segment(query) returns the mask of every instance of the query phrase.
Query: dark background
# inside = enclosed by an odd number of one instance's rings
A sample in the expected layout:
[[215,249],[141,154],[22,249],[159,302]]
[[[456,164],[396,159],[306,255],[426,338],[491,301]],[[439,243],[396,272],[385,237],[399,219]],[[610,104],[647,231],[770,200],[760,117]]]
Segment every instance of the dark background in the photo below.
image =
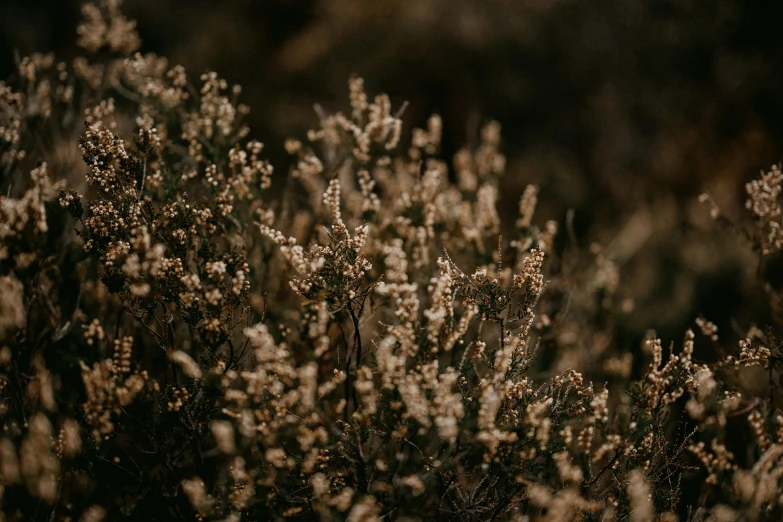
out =
[[[364,77],[369,92],[387,91],[397,105],[407,100],[406,124],[422,125],[432,110],[444,118],[444,154],[448,157],[462,145],[475,143],[480,123],[494,117],[502,123],[509,166],[501,202],[506,221],[513,222],[519,196],[526,183],[541,184],[539,222],[552,218],[563,224],[567,209],[575,209],[575,230],[581,247],[600,241],[622,268],[619,296],[636,302],[627,327],[637,333],[653,327],[661,334],[681,338],[683,328],[700,312],[724,328],[746,329],[758,317],[756,269],[752,256],[731,236],[715,227],[694,198],[708,189],[731,216],[742,217],[743,184],[783,156],[783,3],[709,0],[634,1],[624,0],[386,0],[379,2],[360,0],[125,0],[124,13],[137,20],[145,52],[155,52],[185,66],[193,78],[209,69],[244,87],[242,100],[250,106],[253,135],[266,143],[269,157],[285,173],[284,138],[301,135],[316,123],[313,102],[335,110],[347,106],[347,78],[354,73]],[[55,51],[63,60],[74,56],[80,1],[4,0],[0,1],[0,78],[14,71],[14,54]],[[774,260],[765,270],[776,273]]]

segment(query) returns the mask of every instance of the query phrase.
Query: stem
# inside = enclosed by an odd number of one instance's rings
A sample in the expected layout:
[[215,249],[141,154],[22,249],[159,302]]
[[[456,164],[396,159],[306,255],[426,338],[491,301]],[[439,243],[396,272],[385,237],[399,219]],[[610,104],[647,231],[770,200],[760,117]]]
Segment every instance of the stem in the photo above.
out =
[[[359,325],[359,320],[350,304],[348,308],[354,327],[354,343],[356,355],[356,362],[354,372],[358,372],[358,370],[362,356],[362,343]],[[358,406],[359,404],[355,384],[351,391],[354,407],[354,411],[358,410]],[[345,364],[349,364],[348,359]]]
[[[336,322],[340,330],[345,348],[345,368],[346,378],[344,382],[344,399],[346,402],[343,412],[343,418],[346,423],[348,419],[348,401],[350,393],[350,357],[348,344],[341,320],[339,318]],[[339,347],[338,349],[338,366],[339,364]]]
[[144,158],[143,169],[143,173],[140,188],[138,193],[137,196],[136,202],[138,203],[143,193],[146,179],[147,167],[147,157],[146,154]]
[[235,355],[234,346],[232,340],[229,338],[227,342],[229,349],[229,359],[227,363],[223,373],[225,374],[228,370],[232,368],[234,364],[234,359]]
[[349,312],[353,323],[354,329],[354,334],[356,354],[356,367],[358,367],[361,361],[362,355],[362,342],[360,330],[359,325],[359,319],[355,313],[352,307],[349,306]]
[[620,454],[619,450],[608,463],[591,479],[586,482],[582,484],[582,489],[585,490],[597,482],[607,470],[609,470],[618,458]]

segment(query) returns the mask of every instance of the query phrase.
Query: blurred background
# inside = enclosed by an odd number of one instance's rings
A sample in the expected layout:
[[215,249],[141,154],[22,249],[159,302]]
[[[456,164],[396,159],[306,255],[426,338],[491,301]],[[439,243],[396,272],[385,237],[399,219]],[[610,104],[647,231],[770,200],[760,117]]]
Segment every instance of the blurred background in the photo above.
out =
[[[287,161],[282,144],[287,136],[300,136],[315,123],[314,102],[332,111],[347,107],[347,78],[353,74],[364,76],[368,92],[387,91],[395,104],[410,102],[404,117],[408,126],[423,125],[431,111],[440,113],[444,122],[444,157],[449,157],[461,146],[475,144],[481,123],[493,118],[501,122],[509,164],[501,201],[505,221],[514,222],[519,198],[526,183],[540,184],[538,222],[553,218],[563,226],[570,208],[574,213],[574,235],[581,248],[597,242],[620,268],[617,302],[624,302],[628,342],[635,342],[650,327],[666,339],[678,339],[698,313],[737,333],[769,318],[762,303],[756,258],[731,233],[718,229],[695,197],[708,190],[730,217],[743,218],[744,184],[783,156],[783,4],[778,2],[710,0],[428,0],[361,0],[125,0],[123,12],[137,20],[144,52],[155,52],[185,66],[194,77],[209,69],[244,87],[242,100],[250,106],[252,134],[267,144],[268,155],[283,173]],[[0,5],[0,78],[14,71],[14,54],[55,51],[62,60],[74,56],[79,0],[1,0]],[[773,259],[760,268],[772,285],[781,266]]]

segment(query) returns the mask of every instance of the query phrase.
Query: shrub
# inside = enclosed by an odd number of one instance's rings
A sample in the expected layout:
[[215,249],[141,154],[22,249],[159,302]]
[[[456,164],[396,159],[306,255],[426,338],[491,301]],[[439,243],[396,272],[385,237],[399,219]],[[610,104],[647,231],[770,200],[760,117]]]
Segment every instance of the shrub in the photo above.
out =
[[[557,222],[536,223],[537,187],[529,186],[521,196],[519,217],[504,225],[495,207],[505,168],[499,123],[485,125],[478,147],[457,153],[451,171],[439,155],[441,121],[437,115],[406,138],[398,110],[384,94],[370,99],[360,78],[350,79],[350,113],[319,114],[319,126],[302,141],[285,142],[293,161],[282,188],[272,187],[273,170],[241,121],[249,109],[237,101],[241,89],[208,72],[193,86],[184,70],[155,55],[140,55],[135,25],[120,14],[117,0],[85,5],[78,35],[85,54],[68,64],[42,54],[20,60],[17,78],[0,85],[0,170],[7,195],[0,197],[0,420],[0,492],[5,520],[226,520],[527,520],[779,520],[782,515],[783,414],[776,405],[782,361],[778,330],[753,328],[736,350],[721,346],[716,327],[705,318],[665,355],[662,341],[651,334],[638,355],[607,339],[608,322],[623,320],[614,296],[619,283],[616,265],[598,249],[580,255],[559,239]],[[707,195],[715,218],[746,236],[762,260],[780,250],[780,169],[775,167],[746,188],[754,225],[732,224]],[[603,342],[588,353],[563,352],[561,339],[575,333]],[[767,383],[752,393],[740,381],[757,369]],[[716,348],[704,363],[694,359],[695,344]]]

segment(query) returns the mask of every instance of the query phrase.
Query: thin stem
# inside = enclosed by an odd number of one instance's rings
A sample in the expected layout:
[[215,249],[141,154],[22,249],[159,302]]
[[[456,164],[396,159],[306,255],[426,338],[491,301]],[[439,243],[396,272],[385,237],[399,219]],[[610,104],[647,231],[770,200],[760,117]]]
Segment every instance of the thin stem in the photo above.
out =
[[146,179],[147,169],[147,157],[145,154],[143,165],[143,171],[141,183],[139,191],[137,195],[136,202],[138,203],[143,193]]
[[[354,328],[354,343],[356,355],[356,363],[353,371],[358,372],[362,356],[362,342],[359,324],[359,320],[351,305],[349,304],[348,308],[350,316],[352,320]],[[355,385],[351,391],[355,412],[358,408],[358,401],[356,388]],[[346,364],[350,363],[347,359]]]

